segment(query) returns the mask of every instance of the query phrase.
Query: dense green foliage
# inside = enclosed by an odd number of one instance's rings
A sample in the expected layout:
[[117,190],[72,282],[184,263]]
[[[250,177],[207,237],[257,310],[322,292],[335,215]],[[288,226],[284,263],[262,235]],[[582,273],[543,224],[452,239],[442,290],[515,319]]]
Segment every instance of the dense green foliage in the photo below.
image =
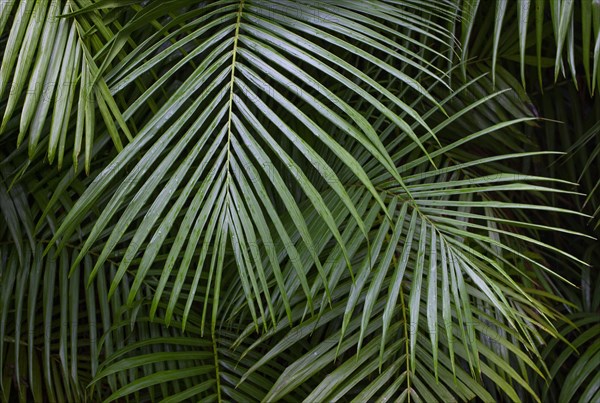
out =
[[397,0],[223,0],[206,2],[147,0],[24,0],[0,2],[0,395],[2,401],[368,401],[600,401],[600,246],[600,134],[600,2],[593,0]]

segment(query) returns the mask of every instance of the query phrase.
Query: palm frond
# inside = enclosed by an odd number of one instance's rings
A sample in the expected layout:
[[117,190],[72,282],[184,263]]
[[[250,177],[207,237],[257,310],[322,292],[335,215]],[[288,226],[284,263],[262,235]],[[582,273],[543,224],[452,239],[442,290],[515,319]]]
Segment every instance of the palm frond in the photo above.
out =
[[[587,147],[597,139],[595,83],[599,45],[596,2],[497,2],[399,1],[218,0],[213,2],[70,0],[0,3],[0,110],[2,114],[0,145],[0,390],[3,400],[136,401],[414,400],[419,401],[565,401],[572,392],[593,400],[597,395],[597,299],[593,272],[585,262],[594,262],[593,232],[585,226],[597,206],[597,151]],[[47,94],[37,90],[38,83],[52,84]],[[575,79],[556,82],[560,72]],[[558,159],[565,149],[574,157]],[[573,286],[583,283],[581,297]]]
[[72,19],[63,17],[78,7],[74,1],[23,1],[15,10],[11,10],[15,2],[7,2],[3,13],[6,28],[10,28],[0,67],[0,99],[4,105],[0,134],[9,135],[13,132],[18,133],[16,144],[18,148],[27,139],[30,160],[41,151],[40,146],[47,144],[47,158],[50,163],[57,159],[59,168],[63,163],[68,138],[72,142],[73,160],[76,165],[83,146],[86,170],[89,174],[91,153],[97,128],[95,118],[97,109],[103,119],[104,129],[111,137],[118,151],[123,148],[120,129],[129,141],[133,138],[123,118],[115,100],[111,95],[90,50],[103,52],[102,36],[96,35],[89,39],[85,37],[92,27],[104,35],[111,35],[111,28],[104,25],[99,15],[93,13],[85,19]]
[[[525,71],[530,68],[536,69],[540,86],[547,80],[545,70],[550,69],[550,80],[557,81],[560,75],[564,77],[570,76],[576,88],[581,84],[579,76],[585,76],[585,84],[593,95],[599,77],[598,63],[600,59],[600,27],[595,21],[600,12],[600,5],[592,0],[579,1],[528,1],[511,2],[506,0],[496,0],[492,6],[478,0],[462,1],[459,18],[460,35],[462,48],[456,50],[464,67],[462,69],[465,76],[470,59],[486,59],[491,61],[493,73],[499,64],[500,59],[518,62],[522,86],[526,86],[526,78],[534,75]],[[477,35],[472,35],[476,26]]]
[[[177,236],[179,249],[189,240],[180,278],[184,278],[199,235],[204,234],[200,266],[211,256],[209,281],[220,281],[224,264],[219,255],[229,240],[251,246],[257,240],[268,248],[273,229],[248,220],[248,212],[274,212],[269,199],[274,196],[293,220],[304,244],[313,252],[315,246],[294,198],[279,172],[282,168],[310,201],[340,245],[345,249],[331,211],[323,201],[314,182],[318,180],[332,188],[361,228],[364,224],[338,176],[320,154],[327,150],[383,205],[369,178],[356,160],[332,134],[332,129],[347,141],[356,141],[396,179],[401,180],[385,148],[368,122],[346,102],[319,84],[317,76],[324,75],[347,86],[355,93],[363,96],[379,111],[408,133],[411,139],[424,151],[423,146],[405,119],[368,94],[366,88],[381,89],[392,104],[426,130],[430,130],[414,110],[365,74],[317,43],[293,41],[299,31],[311,35],[382,69],[425,98],[432,99],[421,85],[386,62],[322,29],[305,23],[313,16],[291,7],[279,7],[269,3],[224,2],[219,9],[209,7],[193,13],[189,25],[211,12],[213,23],[199,28],[205,36],[193,52],[205,56],[170,99],[139,132],[137,138],[94,180],[93,191],[83,195],[55,236],[64,244],[76,227],[89,213],[89,207],[110,189],[114,195],[87,236],[78,261],[84,256],[114,217],[120,217],[111,233],[93,271],[93,276],[122,238],[133,219],[143,214],[144,218],[124,253],[111,294],[154,227],[159,226],[145,251],[131,291],[131,302],[163,243],[185,204],[192,203],[189,219],[197,218],[194,227],[182,227]],[[289,315],[288,297],[274,249],[269,249],[270,262]],[[360,44],[374,47],[393,58],[399,53],[380,44],[383,38],[359,37]],[[334,17],[341,21],[345,8],[330,6],[318,13],[341,13],[317,24],[328,30],[342,25],[330,21]],[[265,272],[249,272],[251,284],[260,285],[259,294],[270,295]],[[310,308],[312,298],[304,270],[297,265],[295,273],[302,285]],[[136,155],[140,160],[117,188],[114,181]],[[164,45],[179,49],[162,36],[155,36],[156,44],[149,42],[142,45],[156,48]],[[269,179],[269,198],[256,178],[256,170]],[[174,252],[167,261],[163,278],[167,279],[178,255]],[[250,202],[240,197],[246,181],[256,201]],[[311,62],[294,66],[289,59],[301,53]],[[172,68],[157,82],[163,84],[173,78],[178,69]],[[310,258],[324,281],[321,264],[315,251]],[[356,82],[333,70],[325,61],[332,61]],[[200,210],[204,197],[215,200],[208,210]],[[258,55],[272,57],[279,66],[268,66]],[[316,170],[321,178],[311,180],[303,171]],[[288,79],[277,69],[288,69],[297,82]],[[180,154],[193,144],[191,151],[180,165]],[[372,30],[355,22],[355,32]],[[244,223],[249,232],[236,230],[236,223]],[[285,239],[288,235],[276,224],[277,234]],[[313,119],[307,115],[306,107],[318,112]],[[313,90],[296,87],[307,81]],[[263,267],[255,254],[251,254],[258,268]],[[199,189],[194,188],[199,179],[206,184]],[[152,310],[161,298],[160,286]],[[389,4],[387,12],[402,11]],[[156,191],[156,202],[149,203],[152,193]],[[172,301],[178,300],[178,294],[171,294]],[[151,165],[157,167],[148,177]],[[278,221],[271,213],[269,220]],[[185,179],[189,184],[180,188]]]

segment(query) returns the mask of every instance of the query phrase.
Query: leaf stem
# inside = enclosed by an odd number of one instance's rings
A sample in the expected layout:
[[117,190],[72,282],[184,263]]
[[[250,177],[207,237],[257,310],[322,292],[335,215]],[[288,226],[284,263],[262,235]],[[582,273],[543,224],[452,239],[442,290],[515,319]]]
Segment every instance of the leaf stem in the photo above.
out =
[[212,343],[213,349],[213,354],[215,366],[216,387],[217,391],[217,400],[218,402],[222,402],[220,379],[219,365],[218,352],[217,342],[215,336],[215,329],[213,328],[211,332]]
[[232,117],[233,101],[235,77],[237,51],[239,34],[239,30],[241,22],[241,18],[244,5],[244,0],[241,0],[239,8],[237,14],[236,26],[234,36],[233,48],[232,53],[232,64],[230,80],[229,87],[230,85],[229,102],[228,119],[227,123],[228,127],[227,150],[227,157],[225,165],[225,169],[227,170],[227,177],[228,181],[230,177],[229,169],[229,165],[231,152],[231,140],[232,132],[231,128],[232,124]]
[[407,392],[408,402],[410,403],[410,396],[411,398],[410,389],[411,389],[410,380],[411,373],[410,366],[410,348],[407,324],[406,307],[404,300],[402,282],[400,288],[400,295],[402,310],[403,320],[405,325],[404,328],[404,336],[406,343],[406,358],[407,386],[408,394]]

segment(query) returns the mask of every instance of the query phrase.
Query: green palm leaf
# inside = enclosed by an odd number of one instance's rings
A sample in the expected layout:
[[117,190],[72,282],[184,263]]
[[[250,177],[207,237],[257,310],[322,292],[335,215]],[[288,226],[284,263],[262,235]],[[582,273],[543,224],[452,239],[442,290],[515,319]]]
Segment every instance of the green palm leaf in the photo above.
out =
[[[594,234],[586,224],[597,207],[596,86],[598,46],[597,4],[591,1],[509,2],[397,1],[219,0],[214,2],[67,0],[0,4],[0,212],[0,393],[2,400],[101,401],[335,401],[339,400],[490,401],[565,401],[575,393],[592,400],[597,397],[597,296],[593,290]],[[582,284],[582,296],[572,286]]]

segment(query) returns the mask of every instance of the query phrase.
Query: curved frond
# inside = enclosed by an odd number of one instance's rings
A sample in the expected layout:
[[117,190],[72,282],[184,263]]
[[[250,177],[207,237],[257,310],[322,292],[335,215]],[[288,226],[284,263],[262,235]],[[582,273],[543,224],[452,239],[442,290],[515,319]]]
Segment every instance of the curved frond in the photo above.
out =
[[[431,132],[424,120],[409,106],[364,73],[335,54],[343,51],[379,68],[425,99],[434,100],[417,81],[396,68],[388,61],[360,48],[365,45],[394,59],[418,56],[399,44],[394,50],[384,44],[385,37],[373,30],[382,26],[380,12],[401,13],[402,9],[391,5],[373,11],[370,19],[360,20],[342,5],[309,10],[263,2],[221,2],[210,7],[190,10],[183,38],[172,44],[169,35],[154,35],[140,46],[139,56],[129,61],[130,74],[110,84],[121,89],[145,73],[136,67],[150,49],[181,58],[139,99],[144,99],[189,66],[195,66],[173,95],[139,131],[137,137],[95,180],[90,190],[78,201],[54,238],[65,244],[80,221],[89,215],[89,208],[108,192],[113,195],[91,230],[76,262],[80,261],[108,227],[112,230],[92,272],[92,277],[120,243],[134,219],[142,219],[125,250],[109,297],[138,254],[143,250],[128,302],[133,300],[161,248],[174,241],[150,312],[155,311],[180,251],[186,251],[178,267],[176,288],[170,292],[167,319],[171,316],[197,244],[203,244],[197,275],[209,261],[209,281],[218,287],[223,274],[223,254],[229,243],[250,246],[250,254],[236,257],[247,294],[252,311],[264,315],[263,296],[271,301],[272,286],[268,284],[272,272],[289,317],[289,295],[271,238],[291,239],[292,234],[279,223],[279,214],[291,216],[300,238],[286,243],[286,253],[293,255],[299,241],[310,251],[310,263],[326,284],[317,246],[298,207],[298,195],[289,191],[292,182],[318,213],[345,256],[347,253],[332,212],[321,196],[323,185],[335,191],[339,201],[365,233],[364,224],[338,173],[351,174],[381,206],[383,202],[360,163],[346,149],[346,143],[355,142],[392,176],[402,183],[391,158],[370,123],[344,99],[327,89],[321,77],[326,77],[362,97],[409,136],[418,147],[427,152],[412,127],[413,122]],[[313,298],[305,269],[298,265],[284,276],[295,275],[305,293],[310,310]],[[191,206],[184,221],[196,220],[193,225],[184,225],[168,239],[185,206]],[[357,43],[342,40],[351,33],[339,30],[352,18],[352,31],[369,33],[356,37]],[[192,53],[179,56],[180,43],[198,42]],[[388,26],[387,33],[408,36],[412,31]],[[321,156],[326,154],[343,163],[336,170]],[[268,252],[270,266],[264,269],[258,249]],[[368,94],[373,89],[384,92],[385,103]],[[410,64],[440,80],[417,61]],[[131,172],[122,178],[122,171],[135,159]],[[189,293],[184,323],[194,295]],[[210,16],[211,23],[193,27]],[[312,11],[323,17],[316,23]],[[311,40],[298,41],[300,33]],[[198,275],[190,286],[197,288]],[[269,308],[274,323],[279,320]],[[172,4],[161,6],[166,12]],[[306,62],[296,62],[301,55]],[[252,263],[257,270],[248,270]]]
[[[26,139],[30,160],[39,154],[43,147],[47,148],[47,159],[51,164],[57,158],[59,169],[62,165],[66,149],[72,149],[73,161],[77,166],[80,153],[84,150],[86,173],[90,172],[91,151],[94,141],[95,131],[104,130],[112,139],[118,151],[123,148],[121,136],[125,135],[128,140],[132,139],[129,129],[97,66],[91,48],[99,52],[104,45],[102,41],[111,38],[113,27],[106,27],[99,15],[93,13],[85,19],[71,19],[63,16],[78,8],[74,1],[25,1],[21,2],[3,2],[3,23],[0,27],[10,29],[2,55],[2,62],[0,66],[0,100],[4,103],[0,132],[4,136],[18,133],[16,144],[18,148]],[[103,118],[103,128],[95,124],[96,109]],[[100,34],[87,39],[87,32],[93,28]],[[67,145],[67,137],[71,143]],[[18,3],[18,7],[11,9]]]
[[598,208],[598,100],[594,98],[599,50],[598,2],[400,0],[273,0],[159,1],[63,0],[0,2],[0,394],[2,401],[188,401],[388,401],[566,401],[577,394],[583,401],[598,398],[598,280],[593,268],[599,248],[589,218]]
[[578,76],[585,76],[585,84],[593,95],[599,79],[600,43],[600,26],[595,22],[600,14],[600,4],[592,0],[576,1],[564,1],[526,0],[515,2],[504,0],[497,0],[490,4],[476,0],[462,2],[459,15],[460,23],[455,25],[460,34],[462,48],[457,49],[463,67],[462,71],[465,76],[470,59],[486,59],[491,61],[493,72],[500,65],[499,60],[519,62],[521,83],[526,86],[526,78],[535,76],[526,70],[536,71],[541,88],[545,69],[549,69],[555,83],[560,76],[565,77],[570,76],[576,89],[581,83]]

